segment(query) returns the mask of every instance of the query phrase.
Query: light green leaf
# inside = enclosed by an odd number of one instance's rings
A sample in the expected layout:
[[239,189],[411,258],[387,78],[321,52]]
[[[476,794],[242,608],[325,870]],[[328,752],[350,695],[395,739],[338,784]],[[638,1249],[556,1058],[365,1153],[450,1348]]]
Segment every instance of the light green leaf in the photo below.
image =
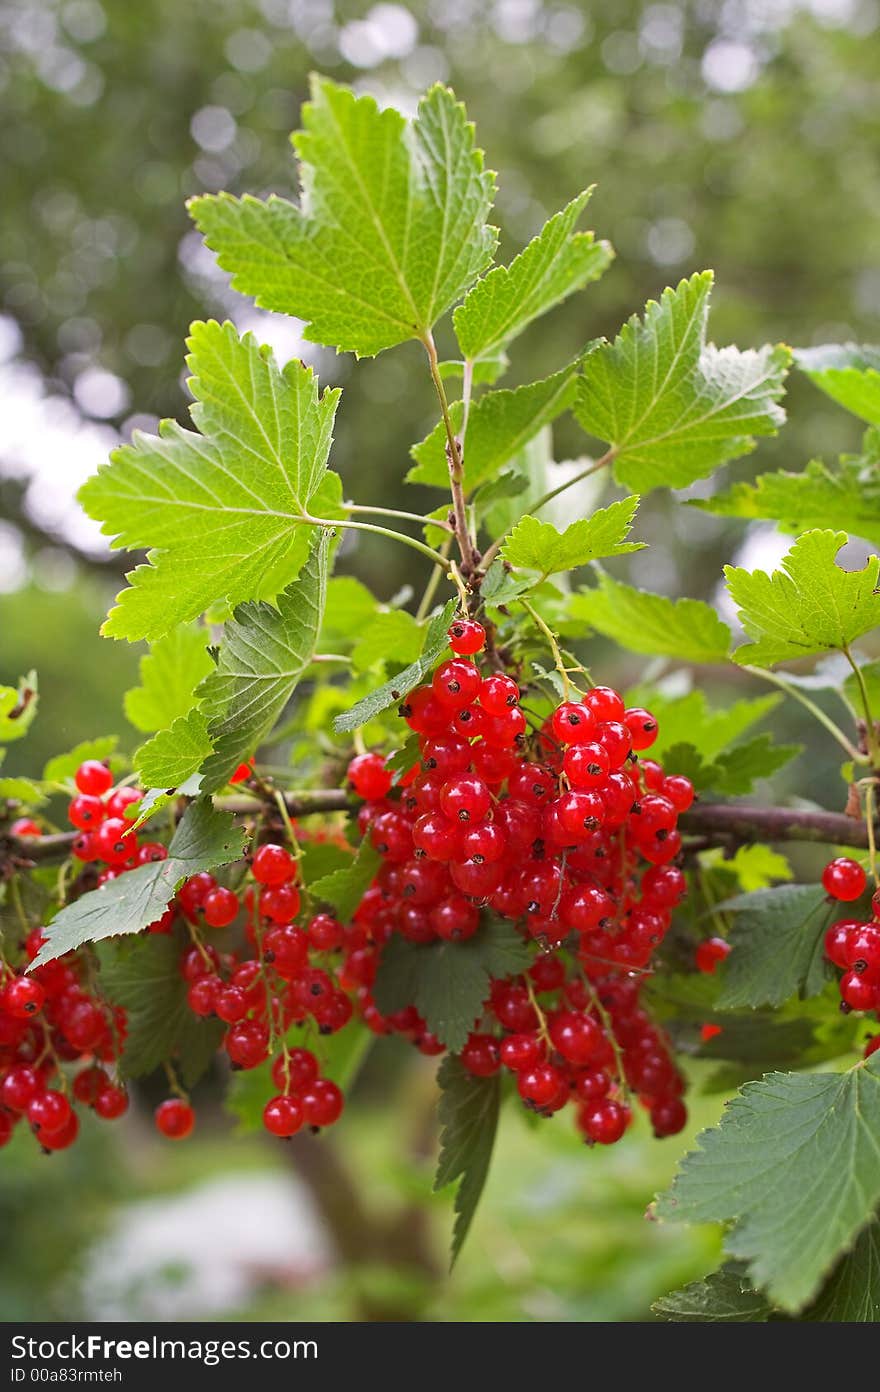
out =
[[134,758],[135,768],[144,787],[151,790],[163,790],[167,793],[175,791],[199,770],[213,750],[205,716],[197,707],[187,714],[177,718],[168,729],[159,731],[136,751]]
[[456,1217],[451,1248],[451,1265],[455,1263],[467,1235],[487,1178],[493,1152],[500,1107],[500,1079],[497,1074],[489,1078],[477,1078],[465,1070],[458,1058],[450,1056],[443,1059],[437,1076],[441,1090],[438,1117],[441,1128],[441,1150],[433,1188],[438,1191],[459,1180],[454,1203]]
[[570,600],[569,614],[572,619],[581,621],[630,650],[640,653],[677,658],[685,662],[716,663],[726,661],[730,648],[731,632],[710,605],[694,599],[675,600],[632,587],[601,573],[596,588],[579,590]]
[[794,360],[797,366],[824,392],[844,408],[873,425],[880,425],[880,347],[850,343],[842,345],[827,345],[808,349],[794,350]]
[[351,90],[315,76],[312,81],[311,101],[302,108],[303,129],[292,138],[302,171],[303,199],[299,206],[273,195],[264,202],[248,196],[239,200],[227,194],[194,198],[189,205],[191,214],[237,290],[253,297],[258,305],[306,320],[306,338],[368,357],[411,338],[425,338],[436,320],[454,304],[492,260],[497,234],[486,222],[494,193],[494,176],[483,168],[482,152],[474,147],[473,128],[451,92],[438,84],[425,97],[412,124],[390,106],[381,112],[373,96],[356,97]]
[[633,315],[613,344],[604,343],[586,357],[574,414],[587,433],[607,442],[614,452],[616,480],[640,494],[659,486],[682,488],[707,475],[724,462],[752,450],[755,435],[774,435],[786,417],[778,404],[791,354],[781,346],[741,352],[732,346],[720,350],[705,342],[712,272],[704,272],[664,291],[659,302],[649,301],[642,321]]
[[651,757],[667,759],[669,749],[678,744],[695,744],[705,762],[713,762],[747,731],[780,705],[783,698],[775,694],[734,702],[722,709],[711,709],[704,692],[698,689],[681,696],[669,696],[649,686],[632,688],[626,693],[627,704],[647,707],[656,717],[659,725],[658,738],[651,750]]
[[779,852],[761,843],[756,844],[740,846],[733,857],[725,858],[724,867],[735,874],[743,891],[747,893],[759,889],[768,888],[774,880],[792,880],[792,870],[787,858]]
[[183,879],[238,859],[243,853],[244,831],[235,824],[231,814],[216,810],[208,799],[201,799],[188,807],[170,842],[167,859],[141,866],[83,895],[60,911],[45,930],[45,942],[31,967],[39,966],[87,942],[95,942],[115,935],[137,933],[160,918]]
[[720,972],[721,986],[717,1003],[724,1009],[769,1005],[778,1006],[796,995],[804,998],[820,994],[829,978],[823,952],[823,939],[831,914],[822,885],[786,884],[741,895],[723,902],[722,911],[735,916],[730,938],[732,951]]
[[118,743],[118,738],[114,736],[104,736],[91,740],[83,741],[67,753],[55,756],[47,762],[41,775],[44,782],[66,784],[71,783],[80,764],[87,760],[105,761],[110,759]]
[[367,723],[388,708],[398,703],[431,672],[441,656],[448,647],[448,629],[457,608],[457,600],[451,599],[430,621],[425,631],[422,652],[416,661],[361,699],[353,707],[334,718],[333,728],[336,733],[348,733]]
[[216,669],[201,684],[196,693],[213,750],[202,767],[202,791],[214,792],[223,787],[242,761],[250,758],[282,714],[301,677],[313,658],[325,608],[329,535],[322,530],[299,577],[278,596],[274,605],[263,601],[245,604],[236,609],[232,620],[226,624]]
[[366,624],[351,653],[354,670],[361,673],[387,661],[399,664],[407,664],[417,659],[421,651],[423,632],[413,616],[404,610],[397,609],[379,613]]
[[[875,720],[880,719],[880,659],[860,665],[860,671],[872,716]],[[850,670],[843,681],[843,693],[846,700],[859,718],[863,718],[864,714],[860,685],[855,673]]]
[[130,639],[162,637],[179,623],[195,618],[219,599],[231,603],[272,598],[296,576],[307,556],[314,529],[299,524],[317,497],[324,481],[339,390],[325,391],[320,397],[313,372],[294,359],[281,371],[268,348],[261,348],[249,333],[240,338],[233,325],[210,322],[192,325],[187,361],[195,403],[190,412],[200,433],[184,430],[174,421],[162,423],[158,438],[136,433],[79,492],[84,508],[118,544],[129,548],[152,547],[148,565],[137,567],[102,629],[109,636]]
[[507,267],[496,267],[474,286],[454,314],[454,327],[462,353],[470,360],[496,357],[534,320],[589,282],[600,278],[614,257],[609,243],[594,241],[593,232],[575,232],[576,225],[592,191],[587,189],[547,222],[542,230]]
[[524,516],[513,530],[503,546],[502,555],[511,565],[537,571],[544,577],[555,573],[568,571],[601,558],[624,554],[643,549],[644,544],[625,541],[630,532],[639,500],[636,495],[616,502],[596,511],[590,517],[576,520],[561,532],[553,525],[531,516]]
[[740,620],[752,642],[739,647],[734,654],[736,662],[764,667],[845,646],[880,623],[880,595],[876,594],[880,564],[880,556],[871,556],[860,571],[845,571],[836,564],[835,557],[847,540],[846,533],[822,530],[809,532],[800,537],[782,561],[782,569],[769,575],[759,570],[751,573],[741,568],[725,566],[728,592],[739,609]]
[[504,920],[492,919],[482,925],[475,935],[461,943],[438,942],[425,945],[414,944],[397,935],[384,946],[374,987],[374,999],[385,1015],[414,1004],[430,1030],[455,1053],[462,1049],[487,996],[491,978],[510,976],[525,968],[530,960],[527,946],[511,924]]
[[196,773],[191,775],[183,782],[169,792],[160,788],[148,789],[137,806],[137,814],[132,823],[132,830],[137,830],[149,820],[163,811],[178,797],[193,798],[199,796],[201,777]]
[[327,600],[321,634],[321,649],[329,651],[347,651],[350,644],[357,641],[378,611],[378,602],[365,585],[353,577],[336,575],[329,578],[327,585]]
[[684,1158],[672,1188],[658,1201],[657,1216],[684,1221],[733,1223],[724,1241],[728,1255],[746,1261],[749,1279],[786,1311],[797,1312],[813,1298],[837,1258],[851,1247],[880,1200],[880,1060],[876,1056],[843,1074],[773,1074],[747,1085],[734,1097],[719,1125],[698,1137],[699,1149]]
[[309,884],[310,893],[316,902],[329,904],[342,922],[349,923],[362,898],[381,866],[381,857],[368,840],[363,840],[356,855],[350,858],[350,863],[327,874]]
[[717,515],[775,520],[784,531],[796,534],[811,528],[833,527],[880,545],[880,476],[877,458],[843,458],[834,471],[819,461],[811,461],[801,473],[776,471],[758,476],[754,483],[736,483],[730,490],[704,501],[695,501],[690,505]]
[[801,745],[776,745],[769,734],[761,734],[718,753],[713,761],[705,760],[695,746],[689,742],[668,746],[664,753],[664,762],[670,772],[684,775],[690,779],[698,793],[708,792],[733,797],[742,796],[751,792],[756,782],[770,777],[802,751]]
[[47,799],[38,783],[28,777],[0,777],[0,799],[7,799],[26,804],[33,808],[40,807]]
[[21,678],[17,687],[0,686],[0,742],[11,742],[25,736],[37,712],[38,703],[37,674],[32,670],[27,676]]
[[127,1033],[120,1065],[124,1076],[138,1077],[152,1072],[166,1061],[173,1059],[184,1085],[191,1088],[208,1068],[221,1042],[224,1027],[220,1021],[200,1018],[189,1008],[187,1001],[188,984],[179,972],[183,945],[175,936],[162,934],[134,940],[101,944],[100,953],[102,991],[111,1002],[124,1008],[127,1016]]
[[146,733],[162,730],[189,712],[194,703],[194,688],[214,667],[208,648],[208,634],[203,627],[185,623],[151,645],[150,653],[140,660],[141,685],[125,693],[124,706],[127,719],[139,730]]
[[[572,405],[575,391],[575,371],[569,367],[546,379],[511,390],[499,390],[486,393],[473,404],[469,415],[464,453],[465,487],[469,494],[481,483],[494,477],[509,461],[513,460],[540,431]],[[446,455],[446,434],[441,422],[428,436],[410,451],[417,464],[405,476],[408,482],[448,488],[449,473]],[[451,407],[453,428],[460,431],[463,406],[458,402]]]

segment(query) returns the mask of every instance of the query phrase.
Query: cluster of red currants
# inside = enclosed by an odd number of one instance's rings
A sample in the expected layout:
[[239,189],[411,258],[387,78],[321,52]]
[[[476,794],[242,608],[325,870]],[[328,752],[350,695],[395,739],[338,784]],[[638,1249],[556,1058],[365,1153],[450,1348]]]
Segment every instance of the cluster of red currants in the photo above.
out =
[[[840,980],[841,1009],[847,1012],[880,1010],[880,891],[875,891],[871,906],[873,917],[868,921],[854,918],[837,920],[828,928],[824,939],[825,954],[829,961],[844,972]],[[867,878],[864,868],[857,862],[845,856],[830,861],[822,875],[822,885],[833,900],[850,903],[862,897],[867,887]],[[867,1046],[866,1057],[880,1044],[880,1035]]]
[[[493,981],[482,1015],[461,1054],[462,1065],[478,1077],[509,1067],[525,1105],[547,1116],[572,1100],[578,1104],[578,1124],[588,1141],[618,1141],[628,1124],[630,1088],[649,1111],[657,1135],[674,1134],[686,1123],[682,1082],[663,1037],[640,1003],[640,983],[685,890],[685,877],[673,863],[681,847],[676,818],[693,802],[693,787],[686,778],[665,775],[659,763],[638,757],[656,741],[657,721],[643,709],[627,709],[618,692],[595,686],[581,699],[563,701],[543,724],[530,726],[513,677],[497,671],[484,676],[470,657],[482,649],[485,633],[476,621],[460,620],[449,631],[455,657],[439,665],[430,684],[412,691],[399,712],[420,740],[421,758],[396,788],[379,754],[358,755],[349,766],[349,781],[365,804],[358,815],[361,829],[384,858],[382,869],[354,915],[375,963],[393,933],[415,943],[466,941],[478,932],[484,913],[511,920],[536,952],[526,975]],[[365,977],[360,998],[365,1020],[376,1032],[400,1031],[426,1053],[443,1052],[412,1006],[387,1019],[378,1012]]]
[[[75,959],[60,959],[36,968],[29,976],[0,965],[0,1146],[8,1143],[19,1121],[30,1127],[45,1153],[66,1149],[78,1137],[79,1121],[75,1103],[91,1107],[97,1116],[108,1121],[123,1115],[129,1105],[126,1090],[112,1079],[104,1065],[112,1065],[119,1056],[125,1039],[126,1017],[90,992]],[[23,945],[26,961],[33,961],[43,941],[40,928],[30,931]],[[70,1090],[63,1065],[84,1064],[75,1074]]]

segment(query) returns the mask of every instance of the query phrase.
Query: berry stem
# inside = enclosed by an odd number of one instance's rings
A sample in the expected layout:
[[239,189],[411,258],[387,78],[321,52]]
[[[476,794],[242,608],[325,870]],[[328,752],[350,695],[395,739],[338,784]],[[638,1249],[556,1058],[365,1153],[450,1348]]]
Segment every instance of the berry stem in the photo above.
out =
[[867,783],[865,787],[864,810],[868,844],[870,870],[875,890],[878,886],[878,878],[877,855],[875,835],[876,800],[876,781],[872,778]]
[[563,686],[564,700],[569,701],[573,690],[578,696],[582,694],[578,688],[574,687],[571,681],[556,639],[550,628],[539,614],[528,601],[521,597],[518,601],[531,617],[533,622],[545,636],[553,656],[555,667],[560,676]]
[[863,764],[868,762],[867,756],[861,753],[851,742],[835,722],[813,701],[797,688],[775,673],[750,666],[744,666],[744,670],[775,685],[799,702],[823,725],[854,762]]
[[461,555],[462,566],[466,575],[470,576],[477,568],[477,555],[468,520],[464,492],[464,467],[461,444],[453,428],[447,396],[440,372],[437,353],[433,335],[429,332],[424,341],[429,363],[429,368],[438,398],[446,436],[453,512],[455,523],[454,529]]

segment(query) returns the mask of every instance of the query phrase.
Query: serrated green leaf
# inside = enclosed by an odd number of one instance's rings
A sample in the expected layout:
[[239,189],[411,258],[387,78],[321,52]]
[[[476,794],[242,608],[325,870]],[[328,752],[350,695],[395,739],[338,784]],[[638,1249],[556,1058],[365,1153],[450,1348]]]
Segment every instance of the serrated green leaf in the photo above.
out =
[[67,783],[73,780],[76,771],[82,762],[89,760],[103,761],[110,759],[118,743],[117,736],[105,736],[81,742],[67,753],[55,756],[46,763],[42,775],[42,781],[49,783]]
[[220,599],[231,603],[272,598],[294,578],[306,560],[314,529],[301,524],[324,484],[339,390],[326,390],[320,396],[313,372],[295,359],[279,370],[269,348],[261,348],[250,333],[240,337],[232,324],[194,323],[188,340],[192,418],[200,433],[185,430],[174,421],[162,423],[157,438],[136,433],[79,491],[87,514],[104,524],[102,530],[127,548],[152,547],[148,564],[136,567],[102,629],[108,636],[130,639],[161,637],[181,622],[192,620]]
[[102,944],[100,951],[102,992],[111,1002],[124,1008],[127,1016],[127,1035],[119,1066],[126,1077],[138,1077],[152,1072],[172,1058],[185,1086],[192,1087],[207,1069],[221,1042],[225,1026],[218,1020],[203,1019],[194,1014],[187,1002],[188,985],[179,972],[183,945],[175,936],[162,934],[131,941]]
[[299,875],[303,884],[308,887],[321,878],[339,870],[345,870],[351,866],[353,855],[351,848],[344,848],[333,841],[308,841],[301,845],[301,856],[298,863]]
[[718,1002],[722,1008],[781,1004],[793,996],[808,997],[820,993],[828,978],[823,952],[823,940],[830,916],[825,892],[821,885],[786,884],[738,896],[723,903],[723,911],[735,915],[730,938],[732,950],[720,973],[721,983]]
[[686,662],[717,663],[727,660],[731,639],[730,630],[711,606],[701,601],[687,598],[675,600],[632,587],[601,572],[596,588],[579,590],[571,599],[568,612],[573,619],[583,621],[599,632],[614,639],[622,646],[638,653],[674,657]]
[[454,314],[454,327],[462,353],[470,360],[497,357],[530,323],[586,284],[599,278],[613,259],[613,250],[607,242],[596,243],[592,232],[575,232],[576,225],[592,191],[587,189],[547,222],[541,231],[507,267],[496,267],[474,286]]
[[652,1312],[669,1322],[703,1322],[722,1323],[745,1322],[766,1322],[773,1312],[773,1307],[760,1292],[755,1290],[748,1281],[745,1263],[728,1262],[716,1272],[658,1299],[652,1306]]
[[[568,367],[548,378],[516,388],[489,392],[477,399],[469,413],[464,455],[465,489],[469,493],[486,480],[494,477],[504,466],[517,457],[529,441],[571,406],[574,399],[576,378],[574,367]],[[411,453],[416,462],[405,477],[408,482],[448,488],[449,472],[446,454],[446,433],[441,421],[426,438],[412,448]],[[454,430],[461,430],[462,403],[455,402],[450,413]]]
[[117,935],[137,933],[160,918],[183,879],[238,859],[243,853],[244,831],[236,825],[231,814],[216,810],[208,799],[201,799],[188,807],[170,842],[167,859],[141,866],[83,895],[60,911],[45,930],[45,942],[31,966],[39,966],[87,942],[93,942]]
[[850,344],[828,345],[794,351],[794,360],[797,366],[824,392],[844,408],[872,424],[880,426],[880,348],[874,346]]
[[381,856],[373,847],[370,841],[365,839],[361,843],[356,855],[350,858],[349,864],[321,877],[308,886],[314,901],[331,905],[342,922],[350,922],[362,898],[381,866]]
[[143,785],[149,790],[163,790],[167,793],[173,793],[199,770],[213,748],[208,732],[206,717],[197,707],[177,719],[168,729],[159,731],[135,752],[134,764]]
[[646,706],[657,717],[659,728],[658,738],[651,750],[651,757],[667,760],[669,749],[678,744],[695,745],[705,763],[712,762],[747,731],[764,718],[778,706],[783,698],[775,694],[734,702],[722,709],[711,708],[704,692],[698,688],[682,696],[669,696],[648,685],[629,689],[626,696],[628,706]]
[[876,1056],[842,1074],[770,1074],[759,1082],[749,1083],[734,1097],[719,1125],[698,1137],[698,1149],[684,1158],[671,1189],[657,1201],[658,1216],[675,1220],[732,1222],[724,1241],[727,1253],[746,1262],[750,1280],[786,1311],[797,1312],[813,1298],[838,1256],[848,1250],[880,1201],[880,1060]]
[[438,942],[425,945],[414,944],[399,936],[393,937],[383,950],[374,986],[374,999],[384,1015],[414,1004],[430,1030],[454,1053],[462,1049],[488,994],[490,979],[511,976],[526,967],[530,959],[527,946],[511,924],[501,919],[491,919],[483,924],[474,936],[461,943]]
[[753,483],[738,482],[728,491],[690,505],[720,516],[775,520],[784,531],[797,534],[811,528],[835,527],[880,545],[880,488],[877,458],[844,458],[833,471],[820,461],[811,461],[801,473],[776,471],[758,476]]
[[329,541],[329,534],[323,530],[313,543],[308,560],[299,577],[279,595],[274,603],[256,602],[240,605],[225,627],[216,668],[201,683],[196,693],[213,750],[201,768],[203,792],[215,792],[224,786],[241,762],[251,757],[281,715],[314,654],[325,608]]
[[12,742],[25,736],[37,712],[38,704],[37,673],[32,671],[20,679],[16,687],[0,686],[0,742]]
[[132,830],[137,830],[153,817],[157,815],[179,797],[193,798],[199,796],[201,779],[198,774],[193,774],[170,792],[157,788],[148,789],[137,806],[137,814],[132,823]]
[[[340,1032],[327,1036],[322,1036],[310,1046],[319,1058],[321,1076],[328,1079],[347,1092],[352,1085],[376,1037],[356,1016]],[[238,1134],[263,1130],[262,1113],[266,1103],[280,1091],[271,1077],[273,1060],[269,1059],[256,1068],[237,1072],[232,1075],[224,1100],[225,1109],[238,1119]],[[288,1035],[289,1047],[301,1046],[301,1034],[296,1026]]]
[[251,197],[203,196],[190,200],[189,210],[222,268],[231,273],[234,288],[253,297],[258,305],[307,320],[305,334],[311,340],[368,357],[411,338],[425,338],[438,318],[455,303],[493,258],[496,232],[486,222],[494,193],[494,176],[483,168],[482,152],[474,147],[472,126],[451,92],[438,84],[424,97],[412,124],[393,108],[380,109],[372,95],[357,97],[349,90],[317,76],[312,80],[311,101],[302,108],[303,129],[292,138],[302,170],[303,201],[299,206],[273,195],[264,202]]
[[726,565],[726,584],[747,635],[753,640],[734,651],[734,661],[768,668],[784,661],[847,647],[852,641],[880,623],[880,595],[877,590],[880,556],[870,556],[861,571],[845,571],[836,564],[835,557],[848,538],[845,533],[824,530],[808,532],[799,538],[783,560],[781,570],[768,574]]
[[625,541],[631,529],[639,498],[633,495],[594,512],[591,517],[576,520],[561,532],[553,525],[531,516],[524,516],[505,541],[502,551],[503,558],[511,565],[540,572],[543,579],[554,573],[566,572],[596,560],[643,549],[644,544]]
[[141,685],[125,693],[124,706],[126,716],[130,723],[144,733],[150,733],[170,727],[175,720],[189,712],[194,703],[194,692],[197,685],[214,667],[208,648],[208,635],[205,629],[195,624],[183,624],[151,645],[149,654],[141,658],[139,666]]
[[643,493],[660,486],[682,488],[707,475],[724,462],[752,450],[755,436],[775,434],[786,417],[779,403],[791,354],[783,345],[742,352],[732,346],[720,350],[705,342],[712,272],[703,272],[664,291],[659,302],[649,301],[643,320],[633,315],[612,345],[604,343],[586,357],[574,412],[586,432],[609,444],[614,452],[615,479],[635,492]]
[[26,804],[33,808],[40,807],[47,799],[38,783],[28,777],[0,777],[0,799],[7,799]]
[[360,636],[351,653],[354,670],[361,673],[387,661],[399,664],[407,664],[417,659],[421,651],[423,632],[414,617],[405,610],[398,609],[376,614],[363,629]]
[[451,1266],[455,1263],[467,1235],[487,1178],[494,1146],[500,1108],[500,1080],[497,1074],[489,1078],[478,1078],[467,1072],[456,1057],[446,1056],[438,1071],[438,1082],[441,1089],[438,1117],[441,1128],[440,1155],[433,1188],[436,1192],[459,1180],[454,1202],[456,1216],[451,1247]]
[[880,1220],[876,1216],[860,1233],[851,1252],[842,1258],[814,1303],[799,1317],[803,1320],[813,1322],[880,1322]]
[[759,889],[768,888],[774,880],[792,880],[791,866],[784,855],[768,846],[756,842],[756,844],[740,846],[733,857],[724,860],[725,868],[731,870],[736,876],[743,891],[747,893]]
[[698,793],[711,792],[725,796],[735,797],[749,794],[758,780],[770,777],[802,751],[801,745],[776,745],[769,734],[761,734],[720,752],[713,761],[705,761],[696,747],[686,742],[667,747],[664,754],[664,762],[669,772],[689,777]]
[[451,599],[429,622],[425,631],[422,652],[417,660],[360,700],[352,707],[335,718],[333,728],[336,733],[350,732],[367,723],[388,708],[398,703],[415,688],[434,667],[448,646],[447,631],[457,608],[457,600]]

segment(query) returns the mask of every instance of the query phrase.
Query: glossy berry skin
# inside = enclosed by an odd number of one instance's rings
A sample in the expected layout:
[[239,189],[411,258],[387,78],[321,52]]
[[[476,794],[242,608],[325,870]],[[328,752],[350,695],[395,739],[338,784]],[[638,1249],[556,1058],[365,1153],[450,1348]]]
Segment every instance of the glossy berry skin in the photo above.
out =
[[867,882],[866,873],[859,863],[847,857],[838,857],[827,864],[822,875],[822,884],[829,896],[840,901],[849,902],[856,900],[864,893]]
[[611,688],[598,686],[591,689],[584,698],[584,702],[597,722],[612,721],[623,721],[625,714],[625,708],[623,700],[618,693]]
[[106,818],[92,834],[99,857],[112,866],[121,866],[137,849],[137,838],[124,818]]
[[545,1053],[544,1043],[537,1034],[522,1032],[508,1035],[501,1042],[499,1052],[501,1062],[512,1071],[518,1073],[532,1068],[544,1059]]
[[9,829],[11,835],[18,837],[38,837],[42,835],[42,829],[32,818],[24,817],[12,822]]
[[79,1130],[79,1120],[76,1113],[72,1110],[63,1126],[56,1131],[46,1134],[41,1131],[38,1137],[40,1145],[45,1154],[67,1149],[76,1141]]
[[484,678],[479,693],[480,706],[490,715],[503,715],[506,710],[518,705],[520,693],[517,683],[506,675],[497,673]]
[[320,1128],[331,1125],[336,1122],[342,1113],[344,1105],[344,1098],[340,1089],[331,1081],[319,1078],[302,1093],[302,1102],[306,1122],[311,1126]]
[[172,1140],[183,1140],[191,1134],[195,1124],[195,1114],[191,1106],[181,1099],[173,1098],[163,1101],[156,1109],[154,1115],[155,1126],[165,1138]]
[[629,1121],[629,1108],[610,1100],[603,1100],[585,1107],[577,1119],[579,1127],[590,1142],[606,1145],[614,1144],[622,1138]]
[[228,888],[218,886],[207,894],[202,906],[202,911],[205,923],[210,927],[217,928],[223,928],[232,923],[238,914],[240,906],[238,896]]
[[269,842],[259,847],[254,856],[251,868],[254,879],[261,885],[274,886],[285,884],[294,878],[296,873],[296,862],[287,850],[279,844]]
[[563,770],[573,790],[589,791],[601,789],[606,782],[612,766],[608,750],[601,744],[596,741],[589,741],[582,744],[570,746],[565,752],[563,759]]
[[596,723],[593,714],[584,703],[564,702],[552,713],[551,728],[554,738],[563,744],[567,745],[584,743],[591,739]]
[[868,1011],[876,1008],[880,1003],[880,989],[875,982],[853,970],[846,971],[840,981],[840,993],[842,1001],[850,1010],[861,1011]]
[[25,1112],[30,1103],[42,1089],[40,1077],[35,1069],[26,1064],[15,1064],[6,1072],[0,1084],[0,1106],[17,1113]]
[[68,809],[68,819],[72,826],[80,830],[89,830],[99,825],[106,815],[106,809],[104,801],[99,797],[83,794],[79,794],[71,800]]
[[726,940],[719,937],[712,937],[699,943],[695,953],[695,964],[698,971],[705,974],[713,974],[719,962],[724,961],[731,951],[731,946]]
[[288,1051],[286,1066],[284,1054],[279,1054],[272,1065],[272,1079],[275,1086],[282,1092],[300,1093],[307,1089],[317,1080],[319,1072],[317,1059],[310,1051],[303,1048],[295,1048]]
[[467,773],[460,773],[445,782],[440,791],[440,809],[451,823],[470,824],[483,822],[489,812],[492,805],[491,793],[487,785],[475,775]]
[[485,630],[481,624],[469,618],[459,618],[452,623],[448,631],[449,642],[453,652],[459,655],[469,656],[481,651],[485,643]]
[[282,885],[266,886],[261,890],[258,900],[259,915],[263,920],[280,925],[291,923],[299,913],[301,901],[300,892],[294,884],[288,883]]
[[29,1103],[27,1109],[27,1118],[32,1129],[41,1139],[61,1130],[68,1123],[71,1113],[70,1101],[61,1093],[50,1089],[37,1094]]
[[488,1034],[476,1034],[470,1036],[461,1052],[460,1058],[463,1066],[471,1074],[478,1077],[489,1077],[497,1073],[501,1065],[498,1040]]
[[549,1063],[538,1063],[519,1072],[517,1076],[517,1088],[522,1099],[527,1103],[539,1110],[553,1103],[565,1082],[565,1076],[559,1068]]
[[75,774],[74,781],[79,792],[85,794],[99,796],[105,793],[112,787],[113,777],[111,770],[105,763],[95,760],[86,760],[80,765]]
[[383,798],[390,791],[393,780],[393,774],[386,769],[384,759],[378,753],[368,753],[354,757],[348,765],[347,778],[356,793],[361,797],[369,801],[373,801]]
[[647,710],[638,707],[626,710],[622,721],[630,733],[633,751],[641,752],[651,747],[656,741],[658,733],[658,724],[656,718]]
[[128,1095],[126,1089],[109,1083],[100,1090],[95,1098],[93,1105],[95,1113],[102,1119],[107,1120],[117,1119],[127,1111],[129,1103]]
[[44,987],[36,980],[30,977],[18,977],[8,984],[0,1000],[0,1004],[9,1014],[18,1019],[27,1019],[39,1013],[45,1003],[46,995]]
[[585,1064],[597,1050],[601,1037],[601,1031],[597,1024],[589,1017],[572,1011],[561,1011],[551,1018],[549,1029],[550,1037],[554,1046],[567,1061],[579,1065]]
[[315,950],[322,952],[336,951],[344,943],[345,931],[340,923],[328,913],[319,913],[309,921],[306,931],[309,941]]
[[125,820],[134,820],[137,806],[143,798],[143,791],[137,788],[129,786],[119,787],[107,800],[106,807],[106,816],[121,818]]
[[482,679],[478,670],[474,664],[460,658],[455,658],[442,663],[434,673],[432,680],[432,691],[437,700],[444,706],[452,710],[460,710],[472,703],[481,692]]
[[687,1121],[687,1109],[679,1097],[662,1098],[655,1102],[650,1111],[650,1117],[655,1137],[660,1138],[676,1135],[682,1131]]
[[280,1095],[273,1098],[265,1105],[262,1116],[265,1129],[272,1135],[285,1139],[295,1135],[302,1125],[304,1118],[303,1104],[293,1095]]
[[234,786],[246,781],[253,774],[253,760],[245,763],[240,763],[230,777],[229,782]]

